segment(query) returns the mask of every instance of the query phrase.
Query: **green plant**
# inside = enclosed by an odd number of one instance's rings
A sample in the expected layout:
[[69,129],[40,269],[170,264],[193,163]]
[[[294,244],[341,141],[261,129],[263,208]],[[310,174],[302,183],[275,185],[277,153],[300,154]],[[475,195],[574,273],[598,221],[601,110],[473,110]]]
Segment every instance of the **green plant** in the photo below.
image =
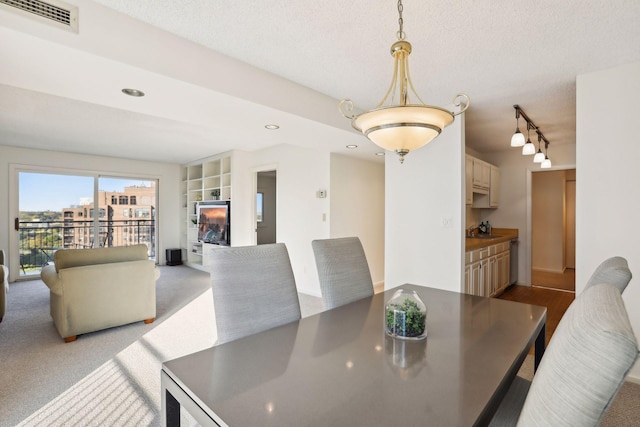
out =
[[211,191],[211,196],[214,198],[216,198],[220,196],[220,190],[218,189],[216,189]]
[[407,297],[402,304],[392,303],[387,306],[386,319],[387,331],[393,335],[407,337],[416,337],[422,335],[425,329],[425,313],[421,311],[417,303]]
[[194,225],[197,225],[197,220],[196,218],[192,218],[191,220]]

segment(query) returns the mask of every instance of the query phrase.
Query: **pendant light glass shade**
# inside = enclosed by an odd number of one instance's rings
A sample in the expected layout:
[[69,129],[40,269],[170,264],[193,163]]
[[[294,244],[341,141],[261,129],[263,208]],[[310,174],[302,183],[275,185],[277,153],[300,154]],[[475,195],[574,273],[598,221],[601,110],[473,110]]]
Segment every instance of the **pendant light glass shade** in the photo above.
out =
[[511,147],[521,147],[525,145],[525,138],[518,128],[517,128],[511,139]]
[[545,156],[539,148],[534,157],[533,162],[536,163],[541,163],[545,160]]
[[522,155],[532,155],[536,152],[534,144],[529,139],[523,147],[522,150]]
[[343,99],[340,103],[339,108],[343,116],[351,120],[352,127],[383,149],[396,152],[400,157],[401,164],[406,154],[427,144],[439,135],[445,127],[451,124],[456,116],[463,113],[469,106],[469,97],[464,94],[458,94],[453,101],[454,106],[460,107],[459,111],[453,112],[443,108],[424,104],[416,92],[410,77],[408,59],[412,46],[404,37],[402,13],[403,9],[402,2],[398,1],[398,8],[400,28],[397,34],[399,40],[391,46],[391,54],[394,59],[394,71],[391,83],[383,98],[374,109],[357,115],[353,114],[354,104],[350,99]]
[[547,169],[551,167],[551,162],[549,158],[545,156],[545,158],[541,164],[541,168],[543,169]]

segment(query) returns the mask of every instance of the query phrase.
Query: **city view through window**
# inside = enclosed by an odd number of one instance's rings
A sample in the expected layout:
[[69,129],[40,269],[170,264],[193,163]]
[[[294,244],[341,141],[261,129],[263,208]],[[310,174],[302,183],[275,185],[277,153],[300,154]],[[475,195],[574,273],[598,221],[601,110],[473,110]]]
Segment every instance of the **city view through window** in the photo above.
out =
[[[156,181],[150,180],[64,175],[27,172],[19,172],[19,243],[21,275],[38,274],[43,265],[52,262],[55,251],[63,249],[110,247],[146,244],[150,259],[156,259]],[[97,179],[97,193],[94,183]]]

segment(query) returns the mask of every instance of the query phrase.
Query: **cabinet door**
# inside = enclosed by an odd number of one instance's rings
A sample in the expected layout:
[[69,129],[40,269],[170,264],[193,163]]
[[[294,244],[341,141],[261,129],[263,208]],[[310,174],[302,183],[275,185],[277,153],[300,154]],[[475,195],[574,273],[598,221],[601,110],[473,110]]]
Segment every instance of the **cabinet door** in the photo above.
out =
[[497,285],[499,277],[498,270],[498,261],[497,256],[491,256],[488,261],[489,265],[488,282],[485,287],[486,296],[492,296],[497,289]]
[[477,159],[473,159],[473,166],[472,185],[475,186],[481,186],[482,182],[482,166],[483,162]]
[[465,177],[466,199],[466,205],[472,205],[473,201],[473,158],[467,155],[466,157],[465,170]]
[[472,265],[468,264],[465,266],[464,275],[464,280],[465,278],[464,287],[464,293],[468,294],[472,294],[472,281],[471,270],[471,266]]
[[498,276],[499,278],[497,286],[497,290],[501,290],[506,288],[509,284],[510,276],[510,251],[506,251],[498,255]]
[[492,165],[490,167],[490,184],[489,199],[489,203],[490,207],[498,207],[499,203],[500,179],[500,173],[498,168]]
[[471,263],[470,267],[471,269],[470,275],[471,279],[471,285],[470,287],[472,295],[481,295],[482,279],[482,274],[481,261]]
[[483,162],[481,170],[481,186],[485,188],[490,188],[491,167],[488,163]]
[[489,262],[489,258],[484,260],[480,261],[481,267],[481,278],[480,291],[479,295],[487,297],[490,295],[491,279],[491,270]]

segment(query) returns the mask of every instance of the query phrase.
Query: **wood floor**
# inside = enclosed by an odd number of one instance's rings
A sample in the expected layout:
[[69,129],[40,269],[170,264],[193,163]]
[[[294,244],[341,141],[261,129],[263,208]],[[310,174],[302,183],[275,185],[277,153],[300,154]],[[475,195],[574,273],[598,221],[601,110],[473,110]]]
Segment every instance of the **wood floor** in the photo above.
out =
[[571,268],[567,268],[563,273],[551,273],[532,269],[532,275],[531,280],[533,286],[537,286],[555,289],[571,291],[575,291],[575,269]]
[[547,307],[546,342],[548,345],[550,339],[558,325],[560,320],[569,306],[575,298],[574,292],[561,291],[552,289],[535,287],[513,285],[497,298],[535,305]]

